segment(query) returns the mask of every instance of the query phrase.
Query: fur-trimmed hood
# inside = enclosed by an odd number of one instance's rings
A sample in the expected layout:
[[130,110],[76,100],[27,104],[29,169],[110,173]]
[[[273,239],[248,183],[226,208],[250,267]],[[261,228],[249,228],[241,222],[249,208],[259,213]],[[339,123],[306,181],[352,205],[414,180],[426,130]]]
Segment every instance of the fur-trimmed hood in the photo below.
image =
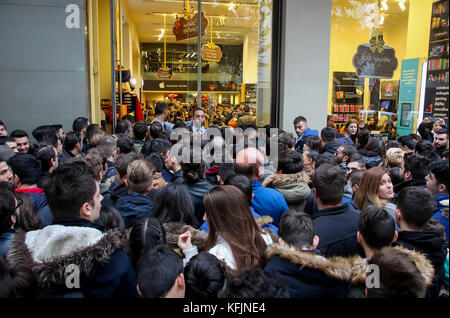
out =
[[198,230],[189,225],[176,223],[172,222],[162,224],[166,232],[166,241],[169,246],[173,248],[178,248],[177,244],[179,235],[185,233],[186,231],[190,231],[192,235],[191,240],[192,244],[196,245],[199,251],[203,251],[208,237],[208,235],[205,231]]
[[308,185],[310,178],[306,172],[303,171],[296,174],[273,174],[266,178],[261,186],[273,188],[282,193],[286,201],[289,206],[302,204],[307,199],[310,194],[311,190]]
[[[328,258],[309,252],[300,251],[291,246],[285,246],[278,244],[273,244],[266,249],[266,257],[269,259],[276,255],[289,260],[294,263],[307,268],[321,271],[331,278],[345,281],[352,285],[361,284],[365,284],[368,264],[366,259],[359,256],[345,257],[334,257]],[[408,255],[414,262],[424,278],[428,286],[430,286],[434,277],[434,269],[431,263],[423,254],[416,251],[410,250],[400,247],[393,247]]]
[[121,233],[117,230],[113,230],[109,231],[105,234],[95,228],[55,225],[50,225],[41,230],[33,231],[26,233],[22,231],[18,232],[11,241],[11,245],[7,257],[8,262],[11,266],[20,265],[28,266],[31,270],[39,288],[43,290],[60,286],[65,286],[66,278],[66,271],[69,265],[76,265],[80,272],[80,281],[89,276],[96,265],[103,265],[108,263],[115,250],[122,247]]
[[264,225],[271,224],[273,221],[272,217],[268,216],[262,216],[258,218],[255,218],[255,220],[257,224],[263,231],[264,232],[270,236],[273,242],[277,242],[278,241],[278,237],[274,232],[272,228]]
[[305,182],[306,183],[310,182],[310,178],[306,172],[303,171],[295,174],[273,174],[267,177],[262,184],[262,186],[267,187],[276,187],[282,185]]

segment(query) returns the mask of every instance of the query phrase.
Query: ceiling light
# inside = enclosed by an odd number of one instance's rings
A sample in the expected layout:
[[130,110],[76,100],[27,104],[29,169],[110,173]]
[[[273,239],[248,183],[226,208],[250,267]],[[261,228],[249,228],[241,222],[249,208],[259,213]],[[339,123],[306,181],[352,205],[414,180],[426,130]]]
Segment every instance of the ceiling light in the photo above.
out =
[[380,25],[382,25],[384,24],[384,20],[385,20],[384,14],[382,14],[380,19],[380,23],[379,21]]
[[162,29],[160,35],[158,35],[158,41],[161,41],[162,37],[163,39],[164,33],[164,29]]
[[382,2],[381,0],[381,7],[382,5],[381,10],[383,11],[387,11],[389,8],[387,4],[387,0],[383,0]]
[[401,11],[405,11],[406,10],[405,1],[407,0],[399,0],[399,3],[398,3],[401,10]]
[[231,11],[233,11],[236,15],[236,10],[238,6],[238,5],[234,3],[230,3],[229,5],[228,3],[228,10]]

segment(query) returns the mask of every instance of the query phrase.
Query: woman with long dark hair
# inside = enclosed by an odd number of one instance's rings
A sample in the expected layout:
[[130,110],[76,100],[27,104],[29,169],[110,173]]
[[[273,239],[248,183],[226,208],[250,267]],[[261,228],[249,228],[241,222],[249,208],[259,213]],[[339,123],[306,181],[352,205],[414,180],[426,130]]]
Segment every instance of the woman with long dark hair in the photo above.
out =
[[159,220],[163,225],[166,232],[167,244],[172,248],[177,249],[178,236],[188,231],[190,231],[192,235],[192,242],[199,250],[203,250],[206,242],[207,236],[205,232],[197,230],[199,225],[194,215],[194,207],[190,195],[183,184],[171,183],[159,190],[155,197],[152,212],[152,216]]
[[237,188],[233,186],[225,185],[215,187],[205,194],[204,199],[204,204],[206,212],[206,217],[209,229],[205,250],[214,255],[220,260],[224,260],[226,264],[233,270],[240,271],[252,268],[264,267],[266,261],[264,254],[266,247],[272,243],[272,239],[257,224],[250,210],[244,194]]

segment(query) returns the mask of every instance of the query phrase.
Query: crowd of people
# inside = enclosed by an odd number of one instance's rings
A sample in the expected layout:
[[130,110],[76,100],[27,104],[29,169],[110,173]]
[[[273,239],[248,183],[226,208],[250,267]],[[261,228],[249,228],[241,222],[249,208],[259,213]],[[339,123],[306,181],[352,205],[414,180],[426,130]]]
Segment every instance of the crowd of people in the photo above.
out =
[[[320,132],[309,128],[306,117],[298,116],[293,122],[294,134],[268,126],[257,127],[251,110],[247,107],[241,117],[225,112],[214,116],[214,123],[204,124],[209,114],[202,108],[193,109],[191,121],[182,114],[172,122],[168,121],[170,107],[164,102],[157,102],[151,121],[134,122],[133,116],[122,117],[111,134],[82,116],[74,120],[72,130],[66,134],[61,125],[39,126],[30,133],[23,130],[7,131],[7,119],[0,121],[0,298],[364,298],[448,298],[448,248],[449,238],[448,215],[449,201],[448,128],[443,121],[436,130],[426,118],[418,133],[385,141],[371,135],[369,129],[351,118],[341,133],[328,123]],[[228,153],[225,137],[229,132],[243,137],[244,143],[234,143]],[[222,135],[204,139],[210,126],[216,126]],[[188,132],[188,143],[177,135],[178,128]],[[224,150],[219,158],[213,155],[218,149]]]

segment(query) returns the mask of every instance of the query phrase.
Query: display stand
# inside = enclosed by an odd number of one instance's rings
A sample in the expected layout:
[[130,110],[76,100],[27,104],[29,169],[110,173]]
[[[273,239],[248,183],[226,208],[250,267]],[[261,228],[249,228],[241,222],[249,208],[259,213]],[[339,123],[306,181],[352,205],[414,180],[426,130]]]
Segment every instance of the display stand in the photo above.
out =
[[364,78],[360,78],[353,72],[333,72],[333,100],[332,113],[334,117],[335,127],[339,130],[343,127],[349,118],[353,117],[357,118],[359,111],[364,109],[363,104],[364,97],[363,93],[364,89]]
[[424,109],[424,117],[432,116],[435,117],[448,118],[448,94],[444,93],[448,91],[449,79],[449,5],[447,0],[434,2],[432,5],[432,12],[430,32],[429,50],[427,72],[427,76],[426,91]]

